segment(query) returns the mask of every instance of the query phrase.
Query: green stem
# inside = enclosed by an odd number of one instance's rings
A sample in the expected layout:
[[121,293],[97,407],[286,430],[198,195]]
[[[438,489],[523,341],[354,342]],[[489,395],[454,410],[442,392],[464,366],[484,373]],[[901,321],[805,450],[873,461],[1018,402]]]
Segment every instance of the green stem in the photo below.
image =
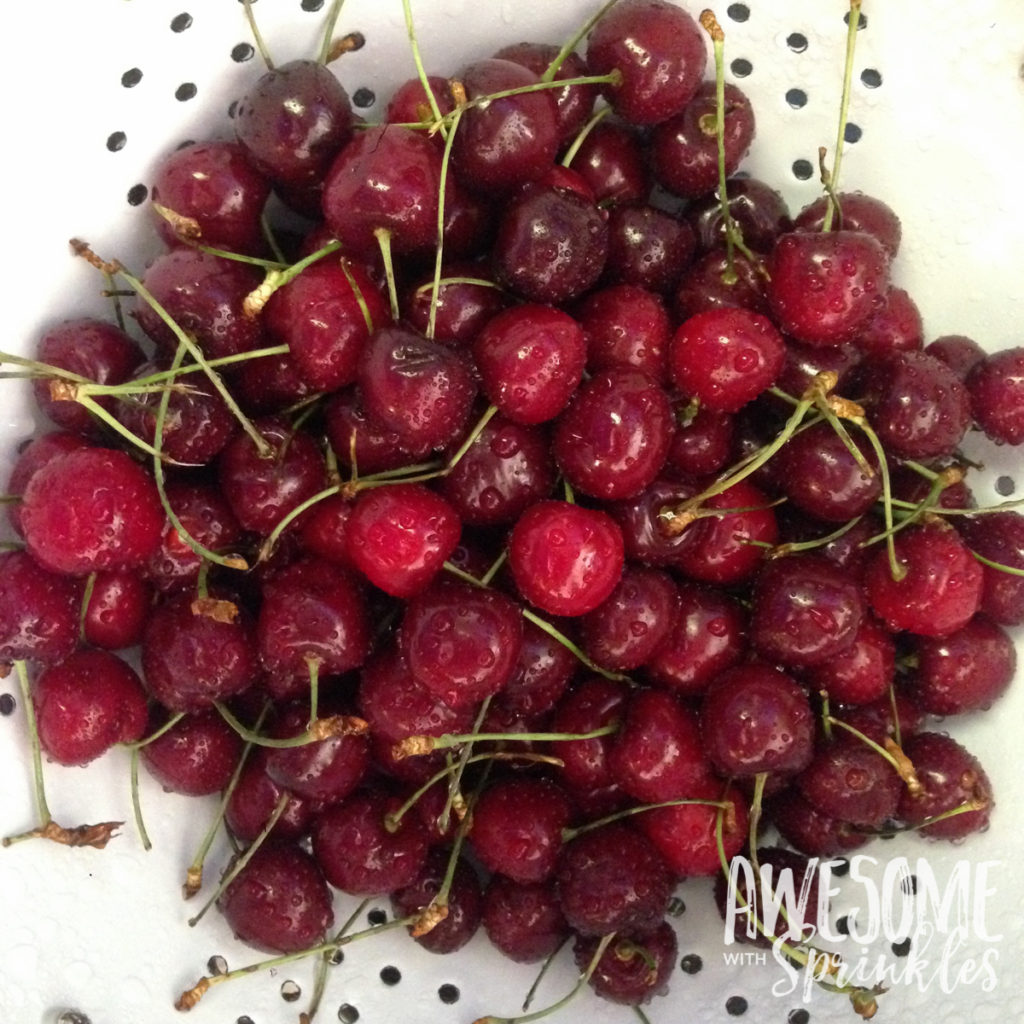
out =
[[847,36],[843,86],[835,154],[830,180],[830,188],[827,206],[823,224],[823,232],[831,231],[832,221],[836,211],[835,192],[838,188],[845,138],[851,92],[854,57],[862,0],[850,0],[850,10]]
[[564,44],[558,53],[541,75],[541,81],[547,83],[553,82],[558,71],[569,56],[597,23],[619,0],[607,0],[596,13],[587,19],[572,36]]
[[430,84],[429,77],[424,65],[416,36],[410,0],[402,0],[403,12],[411,53],[418,77],[422,85],[435,123],[439,124],[442,137],[447,138],[445,120]]

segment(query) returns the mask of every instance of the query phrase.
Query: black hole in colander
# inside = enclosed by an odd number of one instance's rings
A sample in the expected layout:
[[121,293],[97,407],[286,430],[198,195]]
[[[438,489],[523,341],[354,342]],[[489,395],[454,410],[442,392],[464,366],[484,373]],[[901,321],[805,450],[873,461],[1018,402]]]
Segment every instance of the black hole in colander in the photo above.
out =
[[908,955],[911,947],[911,938],[905,938],[905,939],[892,943],[891,948],[894,954],[899,957],[904,957]]
[[863,131],[859,125],[851,122],[846,124],[844,132],[844,140],[848,143],[857,143],[862,137]]
[[748,1010],[748,1002],[744,997],[736,995],[728,998],[725,1004],[726,1012],[731,1016],[741,1016]]
[[0,696],[0,715],[7,716],[11,715],[15,710],[17,705],[14,697],[10,693],[5,693]]
[[799,180],[805,181],[811,179],[814,173],[814,165],[808,160],[800,158],[793,162],[792,169],[794,176]]
[[994,486],[997,493],[1002,496],[1008,496],[1014,493],[1016,489],[1015,481],[1010,476],[1002,475],[995,482]]
[[687,954],[680,960],[680,968],[685,974],[695,975],[701,971],[703,967],[703,959],[697,954]]
[[369,911],[367,918],[369,925],[378,926],[387,922],[387,913],[384,909],[376,908]]
[[122,86],[126,88],[132,88],[138,84],[142,79],[143,73],[138,67],[134,67],[122,73],[121,81]]
[[402,975],[399,969],[391,964],[381,969],[380,974],[380,979],[385,985],[392,986],[397,985],[401,980]]
[[125,147],[127,140],[127,135],[122,131],[115,131],[109,135],[106,141],[106,148],[112,152],[117,152]]
[[176,100],[183,102],[189,101],[195,97],[197,93],[197,88],[195,84],[190,82],[185,82],[178,86],[174,93]]
[[806,1010],[801,1008],[790,1011],[787,1017],[787,1024],[809,1024],[810,1018],[810,1013]]
[[241,63],[252,59],[255,53],[254,47],[245,41],[234,46],[231,51],[231,58],[234,62]]
[[375,93],[371,89],[364,87],[357,88],[352,96],[352,101],[353,105],[359,108],[366,108],[372,106],[376,101]]
[[442,1003],[450,1005],[458,1002],[460,995],[460,991],[457,986],[449,983],[444,983],[438,989],[438,995]]
[[240,101],[236,99],[232,101],[229,105],[228,110],[228,115],[230,119],[234,119],[237,113],[238,107]]
[[798,32],[793,32],[788,35],[786,39],[786,43],[790,50],[797,53],[802,53],[807,50],[809,44],[806,36]]
[[[858,31],[866,29],[868,24],[867,16],[861,12],[857,24]],[[849,25],[850,19],[850,13],[848,10],[843,17],[844,24]]]
[[148,196],[148,189],[146,185],[140,183],[133,186],[127,191],[127,202],[133,206],[139,206],[144,202]]
[[358,1010],[355,1006],[346,1003],[341,1005],[338,1010],[337,1016],[339,1021],[343,1024],[355,1024],[359,1019],[360,1015]]
[[749,19],[750,13],[749,7],[745,4],[739,3],[729,4],[726,12],[728,17],[732,20],[740,23],[745,22]]
[[753,69],[752,63],[748,60],[744,58],[737,58],[730,63],[730,68],[734,76],[740,78],[749,76]]
[[863,85],[868,88],[878,88],[882,83],[883,79],[881,73],[876,69],[872,68],[868,68],[861,71],[860,79]]
[[787,104],[794,109],[798,109],[802,108],[807,104],[808,98],[804,90],[797,88],[792,88],[786,91],[785,97]]
[[324,0],[301,0],[301,10],[308,12],[315,12],[322,9]]
[[173,33],[180,33],[185,31],[192,25],[193,21],[192,16],[186,12],[182,12],[174,17],[169,24]]

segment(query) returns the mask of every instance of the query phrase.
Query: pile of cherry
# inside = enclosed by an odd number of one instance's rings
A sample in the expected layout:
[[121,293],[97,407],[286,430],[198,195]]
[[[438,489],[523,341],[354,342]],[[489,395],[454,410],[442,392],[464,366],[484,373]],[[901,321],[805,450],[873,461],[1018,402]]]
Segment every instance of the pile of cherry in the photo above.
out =
[[[241,940],[277,955],[330,945],[335,890],[390,901],[424,948],[456,951],[481,927],[511,959],[541,962],[571,936],[577,962],[601,996],[635,1005],[666,989],[677,947],[666,909],[679,878],[717,875],[758,829],[773,826],[791,850],[765,849],[762,858],[801,870],[808,856],[838,856],[896,828],[956,840],[987,824],[992,793],[981,765],[961,744],[923,721],[988,708],[1014,676],[1015,647],[1004,627],[1024,623],[1024,516],[1012,510],[975,510],[958,447],[971,428],[1009,445],[1024,441],[1024,348],[988,355],[968,337],[925,339],[913,299],[888,281],[901,238],[898,218],[879,200],[850,192],[814,203],[794,219],[769,184],[734,175],[755,131],[749,98],[729,84],[719,110],[705,35],[692,17],[663,0],[621,0],[558,65],[554,80],[594,80],[538,90],[560,47],[522,43],[470,64],[453,79],[414,79],[395,92],[382,125],[357,125],[340,82],[322,62],[297,61],[269,70],[236,110],[236,140],[189,144],[161,163],[151,191],[166,249],[138,279],[79,244],[79,251],[135,290],[132,331],[94,320],[62,323],[44,334],[29,370],[40,409],[57,427],[22,448],[7,487],[9,518],[25,545],[0,555],[0,657],[26,679],[45,757],[74,766],[127,743],[166,789],[197,796],[227,792],[224,821],[242,857],[217,903]],[[271,193],[309,219],[306,236],[268,242],[260,220]],[[35,833],[71,843],[106,842],[103,826],[63,829],[44,816]],[[719,199],[719,111],[728,199]],[[118,653],[140,647],[140,673]]]

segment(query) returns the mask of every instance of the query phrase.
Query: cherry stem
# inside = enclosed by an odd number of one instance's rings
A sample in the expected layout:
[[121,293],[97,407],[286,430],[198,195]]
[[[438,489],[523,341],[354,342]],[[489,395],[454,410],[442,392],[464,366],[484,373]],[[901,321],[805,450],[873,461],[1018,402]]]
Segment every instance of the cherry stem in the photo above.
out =
[[566,151],[561,161],[563,167],[570,168],[573,161],[584,142],[594,128],[605,118],[611,114],[612,110],[611,106],[604,106],[597,109],[580,130],[571,144]]
[[404,18],[408,36],[411,54],[415,65],[418,77],[423,87],[434,121],[438,125],[443,137],[447,139],[447,133],[442,113],[429,81],[429,77],[423,63],[415,31],[410,0],[402,0]]
[[976,551],[970,550],[971,555],[981,564],[994,569],[1011,575],[1020,576],[1024,576],[1024,568],[1013,567],[987,558]]
[[574,828],[564,828],[561,833],[563,842],[570,842],[585,833],[638,814],[661,808],[685,805],[706,806],[724,809],[728,806],[726,802],[708,799],[686,798],[678,798],[661,802],[639,805],[622,810]]
[[258,746],[279,749],[303,746],[336,736],[361,735],[367,731],[367,724],[363,719],[352,716],[336,715],[318,719],[306,730],[292,737],[276,738],[265,736],[256,731],[248,729],[221,701],[213,701],[214,705],[225,721],[235,732],[245,740]]
[[457,450],[451,457],[440,474],[445,475],[450,473],[469,450],[478,438],[486,426],[498,411],[496,405],[490,405],[485,411]]
[[288,262],[275,234],[268,215],[265,208],[261,213],[260,218],[260,225],[263,236],[275,258],[283,266],[287,266]]
[[115,320],[117,325],[123,333],[125,330],[125,323],[124,314],[121,301],[122,295],[115,288],[115,282],[112,274],[105,274],[107,282],[107,295],[111,298],[114,311]]
[[96,579],[96,573],[94,570],[87,575],[80,605],[79,620],[79,639],[82,644],[86,644],[86,628],[88,611],[95,585]]
[[569,56],[597,23],[619,0],[607,0],[597,12],[586,20],[573,35],[564,44],[540,77],[541,81],[547,83],[553,82],[558,71]]
[[823,231],[827,232],[831,230],[833,218],[837,209],[837,205],[834,197],[838,184],[845,140],[845,133],[850,102],[856,40],[859,25],[862,0],[850,0],[843,85],[840,108],[840,113],[835,155],[829,183],[830,189],[823,225]]
[[[187,871],[186,881],[183,887],[183,896],[186,901],[196,894],[202,886],[203,866],[206,856],[221,825],[228,804],[241,776],[244,767],[255,744],[247,742],[244,747],[230,779],[222,795],[218,809]],[[269,701],[262,710],[255,724],[256,730],[260,728],[270,708]]]
[[273,70],[275,66],[272,60],[268,49],[258,27],[252,8],[252,0],[242,0],[245,16],[257,48],[268,70]]
[[902,740],[900,720],[896,695],[895,684],[891,681],[887,689],[890,708],[892,716],[894,739],[897,745],[902,746]]
[[138,768],[139,762],[139,750],[137,746],[130,751],[130,783],[131,799],[135,824],[143,849],[148,852],[153,846],[146,828],[142,812],[139,784]]
[[615,932],[602,936],[587,967],[580,975],[575,985],[566,995],[543,1009],[529,1013],[511,1017],[499,1017],[490,1015],[476,1019],[472,1024],[521,1024],[540,1019],[556,1012],[564,1007],[580,993],[588,983],[604,953],[615,937]]
[[506,742],[564,742],[591,739],[613,734],[619,730],[621,724],[616,720],[606,725],[584,733],[553,733],[549,732],[444,734],[440,736],[417,735],[408,737],[395,744],[392,749],[392,755],[397,761],[409,756],[416,756],[438,750],[454,748],[466,743],[481,741]]
[[333,0],[332,4],[325,19],[322,39],[318,57],[319,62],[326,65],[332,61],[331,57],[335,27],[344,4],[344,0]]
[[318,720],[319,678],[320,659],[308,654],[305,659],[307,664],[310,681],[310,713],[307,726],[307,732],[312,732]]
[[[327,975],[335,951],[323,953],[317,965],[314,983],[314,988],[308,1008],[300,1017],[300,1024],[311,1024],[318,1010],[326,988]],[[336,934],[334,941],[338,942],[343,939],[350,929],[361,916],[370,902],[369,898],[361,901]]]
[[135,742],[123,744],[124,748],[130,751],[138,750],[150,744],[168,732],[179,722],[185,717],[186,712],[177,712],[151,734]]
[[[447,832],[451,814],[457,804],[464,804],[461,792],[461,783],[464,773],[473,753],[473,745],[471,741],[460,750],[458,759],[451,770],[445,804],[438,820],[438,829],[442,832]],[[491,703],[492,697],[488,696],[481,703],[473,723],[472,732],[478,734],[482,726]]]
[[376,328],[366,300],[362,290],[352,274],[345,260],[340,259],[340,266],[353,293],[360,308],[368,332],[373,333]]
[[390,231],[384,228],[377,228],[373,232],[378,242],[384,266],[390,304],[390,310],[392,318],[396,323],[400,320],[400,313],[394,264],[393,262]]
[[[25,662],[17,659],[14,664],[29,734],[32,758],[34,793],[38,819],[40,827],[46,827],[53,819],[46,799],[43,767],[34,704],[32,700]],[[2,843],[7,846],[12,841],[5,838]]]
[[856,526],[864,516],[858,516],[848,521],[832,532],[822,537],[812,540],[797,542],[788,542],[772,548],[769,558],[783,557],[789,554],[815,549],[826,545],[840,538]]
[[554,951],[546,957],[535,979],[525,997],[521,1008],[523,1012],[528,1011],[530,1006],[543,979],[559,954],[569,941],[569,936],[562,940]]
[[263,282],[243,299],[243,314],[251,319],[258,316],[272,295],[280,288],[292,281],[308,267],[323,258],[341,249],[341,244],[337,239],[332,239],[319,249],[293,264],[282,269],[278,266],[270,266]]
[[189,927],[195,927],[224,892],[233,880],[239,875],[268,837],[286,808],[292,795],[287,791],[283,791],[277,801],[263,828],[242,854],[222,877],[215,891],[195,915],[188,920]]
[[426,337],[431,340],[435,338],[436,318],[442,273],[448,173],[455,135],[462,116],[462,108],[456,110],[447,135],[442,157],[438,198],[437,237],[433,281]]
[[923,792],[923,788],[917,777],[912,763],[903,752],[900,746],[890,738],[886,738],[885,746],[880,745],[859,730],[838,718],[828,714],[827,719],[830,725],[838,726],[846,731],[887,761],[905,783],[912,796],[917,796]]

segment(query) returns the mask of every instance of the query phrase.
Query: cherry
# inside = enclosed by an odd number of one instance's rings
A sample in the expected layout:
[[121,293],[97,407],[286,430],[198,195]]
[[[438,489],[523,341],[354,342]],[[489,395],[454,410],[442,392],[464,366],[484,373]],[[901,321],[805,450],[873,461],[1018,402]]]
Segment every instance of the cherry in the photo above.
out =
[[360,474],[371,474],[407,465],[410,457],[398,446],[398,434],[381,426],[367,417],[358,387],[349,387],[327,397],[324,407],[325,426],[332,450],[340,463],[350,469],[357,468]]
[[860,332],[855,341],[857,348],[868,353],[877,353],[920,349],[923,344],[923,327],[921,315],[917,306],[904,289],[890,287],[879,309]]
[[[790,230],[792,225],[787,204],[779,192],[760,179],[747,177],[729,178],[726,187],[726,201],[732,223],[740,230],[744,244],[756,252],[765,253],[770,251],[779,235]],[[721,199],[716,192],[694,200],[685,208],[686,219],[693,228],[700,251],[705,252],[725,245],[725,225]]]
[[[385,113],[384,120],[393,124],[411,124],[434,118],[429,97],[422,81],[418,76],[407,80],[397,87],[390,97]],[[432,96],[442,117],[452,112],[456,106],[452,98],[448,79],[439,75],[427,75],[427,82]],[[434,136],[435,143],[443,150],[445,140],[439,133]]]
[[151,588],[137,572],[124,570],[108,570],[95,573],[87,603],[83,597],[82,632],[84,641],[89,645],[109,650],[118,650],[133,647],[140,642],[152,599]]
[[866,832],[858,830],[850,823],[822,812],[806,800],[794,785],[768,801],[768,811],[772,821],[784,840],[800,852],[809,857],[829,858],[842,855],[867,843],[870,837]]
[[430,340],[402,327],[385,327],[372,335],[362,356],[358,376],[363,405],[368,417],[385,430],[396,434],[401,448],[415,456],[421,456],[450,443],[464,429],[476,391],[471,368],[462,355],[449,347]]
[[[872,196],[859,192],[838,192],[837,225],[843,229],[868,233],[877,239],[890,259],[896,256],[901,242],[902,230],[899,218],[887,204]],[[818,232],[822,230],[829,202],[828,196],[821,196],[802,210],[795,219],[794,226],[799,231]]]
[[[100,384],[113,385],[125,383],[143,360],[143,352],[137,343],[115,325],[99,320],[86,318],[67,321],[51,328],[44,333],[37,344],[35,357],[40,363],[73,373]],[[101,424],[86,407],[73,400],[55,398],[51,392],[52,377],[37,377],[32,383],[34,397],[41,411],[53,422],[63,429],[91,438],[102,436]],[[100,395],[93,399],[108,412],[114,408],[114,398]]]
[[21,660],[33,660],[42,663],[59,662],[74,650],[79,640],[80,591],[76,581],[43,568],[25,551],[14,550],[0,552],[0,664]]
[[715,248],[697,258],[681,277],[674,293],[674,308],[678,319],[684,321],[689,317],[708,310],[738,307],[760,314],[769,313],[768,300],[765,293],[767,278],[762,259],[758,256],[752,261],[738,252],[730,257],[725,249]]
[[[677,937],[672,925],[664,921],[655,928],[640,935],[617,936],[603,952],[589,978],[589,984],[599,996],[614,1003],[636,1006],[649,1002],[654,996],[666,994],[677,955]],[[587,971],[596,954],[599,941],[596,937],[578,936],[573,947],[574,960],[581,972]]]
[[[182,235],[210,247],[251,255],[261,255],[267,246],[260,221],[271,189],[270,182],[254,168],[244,148],[238,142],[212,141],[183,146],[164,158],[155,168],[150,194],[157,232],[170,248],[179,243]],[[169,222],[156,208],[157,204],[175,215],[175,222]]]
[[519,656],[513,673],[492,704],[499,709],[528,717],[541,715],[551,710],[565,692],[579,664],[574,654],[567,647],[531,621],[524,620],[523,633]]
[[895,537],[896,562],[905,572],[902,578],[894,579],[887,552],[881,549],[873,555],[865,570],[864,583],[868,599],[874,611],[892,631],[907,630],[925,636],[944,636],[961,628],[979,611],[983,585],[982,568],[952,529],[942,524],[927,524],[910,526]]
[[[471,940],[481,923],[483,912],[483,894],[476,870],[462,857],[456,860],[446,904],[447,915],[428,932],[413,936],[419,945],[430,952],[441,954],[455,952]],[[391,903],[396,917],[404,918],[425,911],[439,893],[449,870],[450,850],[437,848],[429,853],[424,868],[411,884],[391,893]]]
[[640,493],[658,477],[667,457],[674,427],[671,404],[665,390],[644,372],[629,366],[598,371],[578,388],[568,407],[557,420],[551,448],[561,471],[574,489],[589,496],[606,500],[625,499]]
[[684,476],[709,476],[724,468],[732,456],[734,436],[734,420],[732,414],[711,410],[700,404],[694,412],[692,400],[678,396],[673,402],[677,424],[666,463],[666,469]]
[[961,840],[972,832],[984,830],[988,824],[992,801],[991,783],[978,760],[957,741],[946,735],[932,732],[921,732],[907,740],[905,752],[912,761],[924,791],[917,796],[905,789],[900,798],[898,812],[900,818],[912,825],[919,826],[929,818],[949,811],[969,801],[975,802],[976,808],[919,828],[920,834],[933,839]]
[[130,743],[139,740],[145,733],[148,715],[146,693],[136,672],[116,655],[100,650],[80,650],[70,654],[62,661],[46,666],[33,682],[32,693],[40,744],[49,758],[62,764],[83,766],[100,756],[117,743]]
[[664,508],[676,505],[693,497],[697,490],[696,485],[688,480],[661,479],[656,481],[632,498],[610,505],[609,510],[622,529],[626,554],[630,559],[656,566],[678,566],[681,551],[690,544],[693,536],[685,531],[674,534],[668,533],[661,515]]
[[532,605],[556,615],[576,616],[591,611],[609,597],[620,577],[624,562],[622,533],[615,522],[607,513],[558,500],[550,499],[534,504],[519,518],[508,539],[509,564],[517,589]]
[[626,565],[618,584],[604,603],[580,618],[581,635],[584,648],[591,660],[602,667],[617,671],[629,671],[648,663],[655,654],[667,644],[674,625],[679,602],[676,584],[666,572],[648,567]]
[[984,615],[976,615],[962,628],[942,638],[924,637],[917,640],[914,649],[918,662],[907,684],[911,697],[927,713],[939,715],[956,714],[979,709],[987,709],[1005,690],[1013,678],[1016,667],[1016,652],[1013,641],[1002,628]]
[[388,308],[378,288],[358,266],[324,260],[309,266],[270,297],[263,314],[268,333],[282,343],[287,344],[298,369],[314,390],[333,391],[353,382],[368,338],[373,331],[389,322]]
[[971,399],[971,406],[975,420],[988,437],[997,442],[1016,445],[1024,443],[1024,347],[1018,346],[987,355],[974,366],[967,378],[966,383]]
[[640,136],[635,128],[620,121],[606,119],[593,127],[579,145],[569,165],[570,169],[578,172],[593,192],[594,199],[604,208],[610,206],[613,210],[620,205],[645,201],[650,189],[650,175],[644,155]]
[[[35,437],[20,447],[8,479],[5,493],[10,497],[22,497],[25,488],[35,472],[52,459],[76,449],[89,446],[89,442],[79,434],[63,431],[53,431]],[[11,501],[6,508],[7,516],[11,526],[18,536],[23,536],[23,528],[21,522],[21,501]]]
[[301,374],[296,362],[289,353],[279,353],[246,360],[232,372],[233,391],[243,411],[254,416],[286,412],[315,394],[313,387]]
[[828,661],[851,646],[865,610],[858,583],[825,559],[813,554],[795,554],[769,561],[754,583],[750,633],[753,648],[767,660],[795,667],[802,667]]
[[266,417],[253,424],[270,451],[261,452],[247,433],[238,433],[221,452],[218,462],[218,478],[221,489],[237,520],[244,529],[265,535],[270,533],[287,514],[324,487],[326,472],[324,458],[312,437],[291,427],[290,423],[282,417]]
[[455,262],[444,265],[435,304],[433,294],[433,274],[416,280],[404,293],[401,306],[403,319],[415,330],[425,335],[429,328],[432,308],[435,315],[433,339],[439,342],[460,348],[469,346],[486,323],[510,304],[508,296],[497,286],[483,283],[489,280],[490,272],[485,266],[469,262]]
[[253,625],[250,617],[242,608],[232,621],[221,621],[204,612],[200,606],[193,608],[192,594],[182,592],[168,597],[152,611],[147,621],[142,641],[141,661],[147,690],[171,711],[198,711],[214,702],[239,694],[255,682],[259,673]]
[[400,629],[399,642],[411,672],[416,681],[444,703],[457,708],[472,706],[500,691],[515,670],[522,642],[522,616],[515,602],[501,593],[454,581],[440,580],[412,598],[406,608]]
[[829,372],[836,374],[837,383],[835,391],[840,394],[847,393],[852,382],[851,372],[862,361],[863,353],[853,344],[825,347],[806,345],[787,339],[785,362],[777,381],[777,386],[791,396],[799,398],[804,395],[820,373]]
[[[461,181],[473,189],[488,193],[507,194],[526,182],[537,179],[553,164],[560,141],[560,133],[555,101],[549,89],[498,98],[467,108],[459,123],[452,149],[452,160]],[[489,58],[476,61],[462,70],[458,77],[470,101],[495,93],[537,85],[539,77],[523,65],[506,59]]]
[[411,253],[431,248],[437,240],[438,200],[441,177],[441,158],[435,145],[420,131],[393,125],[385,125],[362,130],[337,156],[326,175],[323,186],[323,213],[328,226],[345,248],[360,256],[370,255],[380,245],[374,232],[385,231],[391,236],[391,245],[396,253]]
[[587,350],[587,370],[593,374],[602,370],[625,367],[641,370],[658,383],[668,383],[666,352],[670,335],[669,317],[663,300],[659,295],[637,285],[618,284],[592,292],[577,306],[576,315],[585,335]]
[[392,596],[407,599],[426,589],[455,547],[459,538],[460,524],[456,513],[446,500],[421,484],[400,483],[363,491],[356,499],[347,526],[350,553],[353,563],[373,584]]
[[918,731],[925,718],[923,710],[900,688],[895,688],[868,703],[842,709],[840,716],[843,721],[880,745],[884,745],[886,738],[896,739],[898,734],[901,739]]
[[[966,518],[961,525],[963,534],[969,547],[987,560],[1019,570],[1024,570],[1024,515],[1015,511],[1002,511]],[[983,588],[981,602],[981,609],[995,621],[1003,625],[1019,625],[1024,623],[1024,577],[982,564]]]
[[[676,195],[684,197],[706,196],[717,188],[720,180],[717,123],[717,90],[714,81],[700,84],[694,96],[680,113],[657,126],[652,134],[650,154],[655,177],[661,185]],[[755,134],[754,114],[749,99],[743,91],[731,83],[726,83],[724,94],[724,168],[727,175],[735,173]]]
[[[149,772],[166,791],[195,796],[210,795],[226,788],[242,755],[243,743],[240,737],[214,708],[184,716],[159,736],[140,748],[141,759]],[[150,727],[161,723],[157,717]]]
[[298,952],[323,941],[334,920],[330,891],[312,857],[296,844],[275,843],[260,846],[218,899],[218,906],[237,938],[258,949],[274,953]]
[[[197,249],[178,247],[157,257],[147,268],[142,280],[144,287],[181,330],[189,334],[208,358],[220,358],[240,354],[263,346],[265,341],[261,318],[247,316],[242,308],[246,297],[260,285],[262,280],[260,273],[249,265],[203,252]],[[178,336],[147,301],[140,298],[132,312],[142,330],[152,339],[161,355],[172,356],[179,343]]]
[[474,805],[470,838],[481,863],[490,871],[499,873],[520,883],[538,883],[552,878],[562,846],[562,831],[569,823],[571,811],[570,798],[554,783],[541,778],[524,777],[504,779],[487,788]]
[[604,935],[610,932],[644,932],[657,926],[666,911],[674,880],[670,869],[658,851],[642,833],[625,823],[618,822],[585,831],[564,846],[560,857],[556,877],[557,894],[564,915],[571,928],[583,935]]
[[244,842],[252,841],[262,834],[282,800],[283,807],[268,836],[275,840],[298,839],[306,835],[319,808],[316,802],[293,793],[281,786],[267,774],[268,748],[258,747],[248,756],[225,809],[225,821],[233,836]]
[[840,230],[828,232],[794,232],[780,236],[769,258],[767,293],[774,319],[781,330],[807,345],[822,346],[839,345],[853,340],[881,306],[888,283],[888,262],[882,245],[872,236],[864,232]]
[[676,585],[679,605],[666,644],[645,664],[645,675],[653,683],[682,695],[698,695],[704,692],[713,679],[741,661],[747,649],[747,615],[739,601],[719,590],[688,581],[681,581]]
[[588,36],[586,56],[588,69],[597,76],[617,70],[622,77],[618,84],[603,86],[602,91],[617,113],[630,122],[641,125],[656,124],[680,112],[693,97],[701,83],[706,63],[706,47],[701,30],[690,15],[666,0],[624,0],[603,15]]
[[868,614],[861,619],[852,643],[837,657],[817,663],[807,670],[806,678],[815,690],[826,692],[832,701],[845,705],[863,705],[882,698],[887,692],[895,672],[895,647],[890,633],[872,615]]
[[586,344],[582,329],[577,321],[561,311],[551,307],[526,303],[500,313],[487,323],[474,342],[473,352],[483,391],[507,418],[531,426],[551,419],[564,409],[581,380],[586,360]]
[[520,884],[500,875],[493,875],[484,893],[483,927],[490,941],[506,956],[516,962],[529,963],[540,961],[554,953],[568,935],[569,930],[557,901],[553,885],[549,883]]
[[986,356],[986,352],[974,339],[961,335],[946,335],[938,338],[928,344],[923,351],[933,356],[950,366],[961,380],[965,380],[972,368]]
[[240,102],[235,115],[235,128],[238,140],[258,170],[276,184],[298,189],[313,187],[322,180],[332,160],[352,135],[353,117],[347,94],[331,71],[321,63],[309,60],[296,60],[266,71]]
[[51,460],[31,477],[23,498],[21,517],[27,549],[46,568],[71,575],[85,575],[95,570],[140,567],[159,545],[164,516],[154,481],[125,452],[105,448],[81,448]]
[[685,394],[696,398],[702,406],[721,412],[734,412],[772,385],[782,368],[785,348],[782,337],[767,318],[743,309],[720,309],[696,314],[684,322],[672,338],[668,352],[669,369],[673,383]]
[[604,269],[608,248],[607,229],[604,217],[594,202],[569,189],[538,184],[525,186],[504,206],[492,252],[492,261],[496,279],[503,287],[532,302],[555,304],[563,303],[587,291],[596,283]]
[[703,791],[712,780],[711,766],[703,749],[696,713],[676,699],[674,695],[663,690],[639,689],[632,694],[626,706],[624,718],[610,745],[608,762],[613,775],[623,790],[640,803],[655,803],[689,797]]
[[704,695],[700,715],[700,732],[706,754],[716,771],[725,777],[751,776],[765,772],[796,773],[807,767],[813,755],[814,726],[815,718],[806,694],[792,677],[766,665],[751,664],[732,668],[718,677]]

